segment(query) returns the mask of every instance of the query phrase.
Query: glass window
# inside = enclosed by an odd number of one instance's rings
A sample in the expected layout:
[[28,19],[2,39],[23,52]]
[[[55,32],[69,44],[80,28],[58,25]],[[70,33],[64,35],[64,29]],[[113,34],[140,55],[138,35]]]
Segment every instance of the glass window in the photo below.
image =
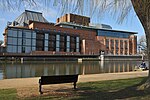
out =
[[70,52],[70,48],[67,48],[67,52]]
[[13,42],[13,38],[9,37],[7,39],[7,44],[12,44]]
[[32,47],[32,51],[36,51],[36,47]]
[[20,37],[21,39],[22,35],[22,31],[20,29],[18,32],[18,37]]
[[34,31],[32,34],[32,38],[36,38],[36,33]]
[[27,36],[24,37],[28,38],[31,38],[31,31],[27,31],[25,29],[23,34]]
[[48,39],[48,34],[45,34],[45,39],[49,40]]
[[58,41],[56,41],[56,47],[60,47],[60,42]]
[[12,51],[13,53],[17,53],[17,46],[12,46]]
[[20,38],[18,38],[18,45],[22,45],[22,39]]
[[20,46],[18,46],[18,53],[22,53],[22,47]]
[[30,53],[31,51],[31,47],[25,47],[25,53]]
[[56,35],[56,40],[60,41],[58,40],[60,40],[60,35]]
[[67,41],[70,41],[70,36],[67,36]]
[[11,45],[7,45],[7,52],[12,52],[12,46]]
[[12,33],[13,35],[13,31],[9,29],[7,34],[9,35],[7,36],[13,36]]
[[130,34],[131,33],[118,32],[117,31],[115,32],[111,31],[99,30],[97,32],[98,37],[99,36],[104,36],[111,37],[124,38],[128,38]]
[[79,49],[76,49],[76,52],[79,52]]
[[79,43],[76,43],[76,48],[79,48]]
[[67,42],[67,48],[70,48],[70,42]]
[[79,42],[79,37],[76,37],[76,42]]
[[48,51],[48,47],[44,47],[44,51]]
[[17,30],[13,30],[12,36],[15,37],[17,37]]
[[31,46],[31,39],[26,39],[26,45]]
[[56,51],[59,52],[59,48],[56,48]]
[[32,46],[36,46],[36,39],[32,39]]
[[48,46],[48,40],[45,40],[45,46]]
[[17,45],[17,38],[12,38],[13,40],[12,44],[15,45]]

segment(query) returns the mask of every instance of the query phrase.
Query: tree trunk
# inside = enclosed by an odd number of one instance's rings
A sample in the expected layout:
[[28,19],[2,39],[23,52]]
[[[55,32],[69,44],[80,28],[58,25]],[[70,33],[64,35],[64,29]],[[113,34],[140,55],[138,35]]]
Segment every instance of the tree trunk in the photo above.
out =
[[142,90],[145,89],[150,88],[150,9],[149,11],[150,7],[150,1],[148,0],[131,0],[131,1],[133,5],[133,7],[138,17],[141,22],[141,24],[142,24],[145,31],[145,33],[147,41],[147,50],[148,48],[147,52],[148,56],[149,72],[148,77],[146,81],[140,86],[137,88],[141,90],[142,88]]
[[[149,29],[145,28],[144,27],[145,31],[145,32],[147,40],[147,47],[148,59],[149,69],[149,73],[147,78],[148,79],[144,81],[146,82],[143,82],[139,87],[138,85],[138,90],[141,90],[150,89],[150,37],[149,39],[150,35],[150,29],[148,28]],[[148,27],[149,25],[150,27],[150,23],[146,22],[145,23],[149,24]],[[148,65],[147,64],[147,66],[148,66]]]

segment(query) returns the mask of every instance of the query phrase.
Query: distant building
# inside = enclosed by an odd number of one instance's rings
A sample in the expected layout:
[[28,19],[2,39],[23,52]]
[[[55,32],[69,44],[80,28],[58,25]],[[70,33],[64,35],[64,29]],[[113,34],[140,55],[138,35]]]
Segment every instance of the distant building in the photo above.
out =
[[4,35],[4,44],[6,47],[6,52],[9,53],[26,53],[35,55],[38,54],[91,54],[100,54],[101,50],[105,52],[105,54],[118,55],[135,55],[137,52],[137,37],[135,32],[130,32],[117,30],[113,30],[111,26],[102,24],[97,25],[91,24],[90,23],[90,18],[85,16],[78,15],[72,14],[67,14],[59,18],[58,18],[56,23],[51,23],[46,20],[42,15],[42,13],[31,11],[25,10],[16,20],[7,26],[3,35]]

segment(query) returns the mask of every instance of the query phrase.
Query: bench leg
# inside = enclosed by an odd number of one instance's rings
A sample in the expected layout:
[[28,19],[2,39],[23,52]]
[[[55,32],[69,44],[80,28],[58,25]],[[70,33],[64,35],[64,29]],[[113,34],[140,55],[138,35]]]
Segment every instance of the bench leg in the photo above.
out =
[[40,83],[39,85],[39,90],[40,94],[44,94],[43,93],[41,90],[42,87]]
[[74,89],[76,89],[76,82],[74,82],[74,83],[73,86],[74,84]]

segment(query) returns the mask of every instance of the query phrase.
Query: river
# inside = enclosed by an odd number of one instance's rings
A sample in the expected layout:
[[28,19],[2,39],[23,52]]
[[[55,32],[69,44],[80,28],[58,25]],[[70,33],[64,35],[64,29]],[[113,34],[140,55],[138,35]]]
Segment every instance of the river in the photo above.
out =
[[18,62],[2,62],[1,60],[0,65],[0,80],[5,79],[17,78],[21,78],[38,77],[44,75],[63,75],[78,74],[82,75],[91,74],[95,74],[110,73],[114,73],[127,72],[134,71],[134,67],[139,65],[142,62],[140,61],[85,61],[81,62],[59,61],[48,61],[44,62],[40,61],[26,62],[22,63]]

